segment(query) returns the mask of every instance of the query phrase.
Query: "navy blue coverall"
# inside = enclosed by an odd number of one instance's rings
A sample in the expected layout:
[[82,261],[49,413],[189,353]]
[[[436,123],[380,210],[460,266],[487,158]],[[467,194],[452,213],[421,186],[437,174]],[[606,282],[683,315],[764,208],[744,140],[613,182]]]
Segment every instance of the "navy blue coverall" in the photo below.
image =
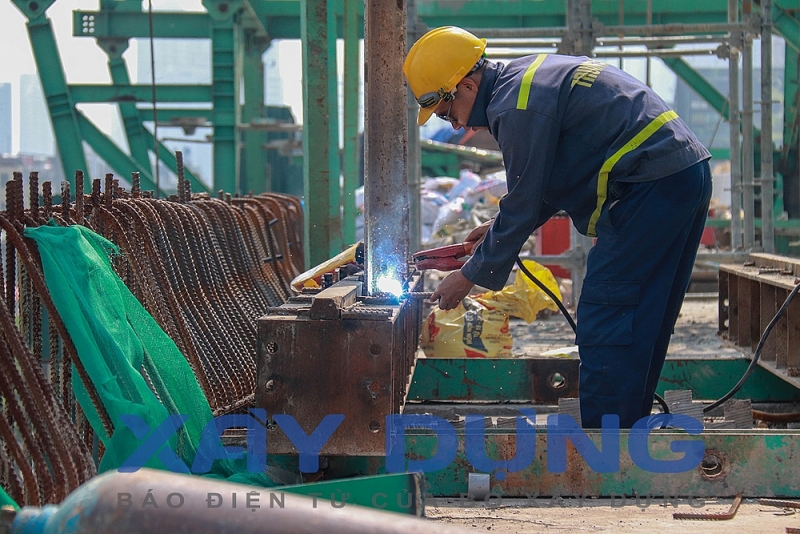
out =
[[690,277],[705,222],[711,192],[710,155],[685,124],[651,89],[621,70],[590,58],[542,54],[511,61],[507,65],[486,63],[468,126],[487,126],[503,152],[509,193],[501,199],[499,212],[484,240],[461,270],[469,281],[496,291],[504,286],[520,249],[532,232],[560,210],[567,211],[580,233],[598,238],[588,257],[587,271],[577,312],[577,343],[580,355],[580,397],[582,424],[585,428],[599,428],[604,414],[617,414],[624,429],[651,412],[654,393]]

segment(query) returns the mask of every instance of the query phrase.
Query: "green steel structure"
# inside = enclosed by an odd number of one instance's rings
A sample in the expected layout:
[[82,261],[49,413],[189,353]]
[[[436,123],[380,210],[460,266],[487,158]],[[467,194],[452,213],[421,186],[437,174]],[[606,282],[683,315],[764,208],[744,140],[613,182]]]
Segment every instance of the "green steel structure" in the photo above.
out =
[[[305,83],[304,182],[307,210],[309,263],[314,264],[329,257],[354,239],[352,193],[357,183],[357,93],[359,70],[356,41],[363,33],[363,3],[352,0],[203,0],[207,13],[143,12],[139,0],[101,0],[99,11],[74,11],[73,35],[94,38],[107,55],[113,85],[67,84],[47,10],[55,0],[11,0],[28,19],[28,28],[66,176],[72,176],[75,169],[87,169],[81,141],[86,141],[121,177],[138,170],[146,187],[155,187],[148,151],[154,151],[155,140],[143,123],[155,118],[148,106],[153,98],[150,85],[132,85],[122,56],[131,38],[165,38],[210,39],[212,84],[157,85],[157,116],[160,124],[175,125],[185,121],[213,127],[213,184],[208,187],[189,171],[186,175],[195,190],[222,190],[232,193],[261,192],[275,187],[269,180],[268,161],[263,145],[265,140],[264,80],[261,56],[273,39],[303,39]],[[508,30],[510,37],[534,28],[566,29],[568,1],[510,0],[416,0],[413,36],[430,27],[452,24],[474,29]],[[775,169],[782,176],[786,208],[791,218],[800,218],[800,183],[797,166],[797,70],[800,29],[797,2],[773,0],[771,14],[774,31],[786,40],[786,63],[784,148],[776,153]],[[707,0],[699,3],[686,0],[595,0],[591,1],[592,32],[601,32],[604,27],[639,26],[646,24],[719,25],[728,21],[728,0]],[[77,103],[117,102],[122,116],[130,154],[121,151],[76,108]],[[727,117],[728,99],[679,57],[668,57],[665,62],[720,113]],[[335,36],[346,39],[343,139],[339,139]],[[174,171],[175,156],[159,144],[159,158]],[[339,190],[339,172],[344,174],[344,191]],[[582,35],[591,47],[594,35]]]

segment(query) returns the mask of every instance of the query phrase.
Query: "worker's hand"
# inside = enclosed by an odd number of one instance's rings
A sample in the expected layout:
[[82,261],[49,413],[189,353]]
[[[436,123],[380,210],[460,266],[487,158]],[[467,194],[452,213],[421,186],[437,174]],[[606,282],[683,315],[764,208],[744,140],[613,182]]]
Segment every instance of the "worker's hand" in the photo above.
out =
[[474,250],[484,239],[489,229],[493,223],[495,219],[491,219],[478,226],[471,231],[465,239],[464,243],[469,243],[472,245],[471,250]]
[[466,297],[474,285],[459,270],[453,272],[446,277],[444,279],[433,293],[430,299],[433,302],[439,301],[438,305],[441,310],[448,310],[456,308],[463,298]]

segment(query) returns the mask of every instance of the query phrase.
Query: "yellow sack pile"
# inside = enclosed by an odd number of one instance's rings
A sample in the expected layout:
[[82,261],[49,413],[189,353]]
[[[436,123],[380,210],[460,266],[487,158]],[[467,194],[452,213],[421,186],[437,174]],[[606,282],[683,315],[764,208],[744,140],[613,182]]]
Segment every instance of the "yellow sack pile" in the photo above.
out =
[[[558,311],[556,304],[521,271],[517,271],[514,284],[499,291],[492,291],[464,299],[455,309],[446,311],[435,307],[423,325],[420,345],[427,357],[446,358],[492,358],[512,356],[513,340],[509,330],[509,316],[519,317],[530,324],[541,310],[547,309]],[[556,280],[548,269],[532,261],[524,260],[525,267],[542,282],[560,299],[561,297]]]

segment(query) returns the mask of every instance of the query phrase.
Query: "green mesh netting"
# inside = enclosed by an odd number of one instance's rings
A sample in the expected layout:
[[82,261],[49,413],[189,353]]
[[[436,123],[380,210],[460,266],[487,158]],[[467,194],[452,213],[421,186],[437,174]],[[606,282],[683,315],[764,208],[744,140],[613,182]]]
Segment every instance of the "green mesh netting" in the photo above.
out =
[[12,506],[14,509],[19,510],[19,506],[5,491],[1,486],[0,489],[0,507],[5,506]]
[[[110,256],[119,253],[118,247],[86,227],[75,225],[70,227],[47,226],[25,229],[25,235],[37,242],[48,289],[85,368],[114,426],[113,436],[108,436],[78,374],[73,371],[73,386],[76,397],[92,427],[106,447],[99,472],[117,468],[138,448],[140,441],[120,420],[120,416],[131,414],[138,416],[154,430],[171,414],[189,415],[188,420],[168,443],[185,464],[191,468],[203,429],[212,418],[211,409],[190,366],[176,346],[111,268]],[[216,460],[209,475],[247,483],[274,487],[276,477],[261,473],[247,473],[244,460]],[[164,470],[166,468],[154,454],[145,466]]]

